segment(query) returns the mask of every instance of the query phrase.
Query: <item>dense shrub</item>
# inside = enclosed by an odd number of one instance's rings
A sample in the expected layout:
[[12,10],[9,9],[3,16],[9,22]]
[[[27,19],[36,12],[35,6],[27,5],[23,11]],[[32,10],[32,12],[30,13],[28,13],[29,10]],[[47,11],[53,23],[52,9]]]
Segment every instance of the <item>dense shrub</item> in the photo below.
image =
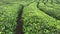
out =
[[[19,12],[18,11],[22,11],[24,12],[20,14],[22,14],[21,17],[23,18],[21,18],[23,25],[23,30],[24,34],[60,34],[60,1],[58,0],[0,0],[0,34],[15,34],[17,30],[16,31],[17,21],[16,23]],[[22,6],[24,6],[23,10],[22,7]],[[21,9],[22,10],[20,10],[20,9]],[[19,19],[19,21],[20,21],[20,20]]]
[[[52,17],[45,13],[43,12],[46,11],[47,12],[46,10],[48,9],[46,8],[44,10],[44,8],[43,4],[42,7],[43,7],[44,11],[39,10],[40,9],[36,7],[37,5],[37,3],[33,2],[35,3],[33,3],[28,6],[24,8],[24,11],[22,16],[23,22],[24,23],[23,26],[23,30],[25,34],[59,34],[60,30],[59,32],[60,28],[59,29],[60,23],[59,25],[60,21],[55,19],[55,18]],[[40,5],[41,5],[41,4],[40,3]],[[52,11],[51,10],[51,12],[52,12]]]
[[11,5],[6,5],[0,6],[0,34],[13,34],[15,31],[17,23],[16,23],[18,12],[20,6],[21,9],[21,6],[17,4],[9,4]]

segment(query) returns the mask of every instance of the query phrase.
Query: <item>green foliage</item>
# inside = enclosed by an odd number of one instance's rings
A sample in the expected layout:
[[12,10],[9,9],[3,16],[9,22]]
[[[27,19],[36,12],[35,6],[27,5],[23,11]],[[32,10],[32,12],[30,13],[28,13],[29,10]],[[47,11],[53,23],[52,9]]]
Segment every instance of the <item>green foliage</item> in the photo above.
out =
[[[41,3],[39,5],[39,9],[46,13],[55,18],[60,19],[60,8],[59,7],[60,5],[56,4],[58,5],[54,4],[46,3],[47,4]],[[47,8],[48,8],[48,9],[47,10]]]
[[[15,33],[15,29],[17,24],[16,22],[17,18],[18,14],[17,16],[19,8],[20,8],[22,7],[18,4],[9,4],[11,5],[6,5],[0,6],[0,30],[1,34],[3,33],[4,34],[4,33],[7,34],[11,34]],[[18,5],[18,6],[17,7],[17,5]]]
[[0,0],[0,34],[15,34],[16,30],[15,30],[17,25],[17,21],[16,23],[18,15],[18,11],[21,11],[18,9],[22,9],[22,5],[25,7],[23,8],[22,12],[23,10],[22,17],[23,23],[22,21],[23,25],[23,30],[24,34],[60,34],[60,0]]
[[[49,8],[47,9],[46,7],[45,9],[44,8],[45,6],[41,4],[39,5],[39,8],[37,8],[37,3],[35,2],[24,8],[24,11],[22,16],[23,22],[24,24],[23,24],[23,30],[25,34],[57,34],[58,33],[59,34],[60,31],[59,30],[60,30],[59,26],[60,27],[60,24],[59,23],[60,23],[60,20],[57,20],[56,19],[50,16],[44,12],[45,10],[47,13],[48,11],[46,11],[46,10],[48,10]],[[41,6],[42,8],[41,9],[44,9],[44,11],[42,11],[39,9],[40,7]],[[52,12],[52,11],[49,11],[49,12]],[[42,6],[41,5],[42,5]],[[53,14],[54,14],[54,13]]]

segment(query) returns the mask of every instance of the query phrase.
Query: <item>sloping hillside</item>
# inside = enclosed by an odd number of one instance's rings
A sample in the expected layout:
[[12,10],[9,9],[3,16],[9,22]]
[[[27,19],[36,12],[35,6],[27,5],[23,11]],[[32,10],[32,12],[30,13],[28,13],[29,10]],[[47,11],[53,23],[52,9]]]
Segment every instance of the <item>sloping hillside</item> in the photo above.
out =
[[21,33],[28,34],[60,34],[60,1],[58,0],[0,0],[0,34],[16,34],[14,33],[19,34],[23,34]]

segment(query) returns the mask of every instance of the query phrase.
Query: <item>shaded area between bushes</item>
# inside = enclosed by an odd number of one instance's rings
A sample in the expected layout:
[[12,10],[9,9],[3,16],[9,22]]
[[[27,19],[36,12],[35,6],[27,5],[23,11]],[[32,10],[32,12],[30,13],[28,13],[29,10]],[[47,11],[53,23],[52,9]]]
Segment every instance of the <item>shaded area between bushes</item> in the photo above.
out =
[[17,34],[24,34],[22,28],[23,30],[23,23],[21,18],[23,11],[24,6],[22,5],[21,7],[23,8],[19,9],[18,13],[17,22],[16,33]]

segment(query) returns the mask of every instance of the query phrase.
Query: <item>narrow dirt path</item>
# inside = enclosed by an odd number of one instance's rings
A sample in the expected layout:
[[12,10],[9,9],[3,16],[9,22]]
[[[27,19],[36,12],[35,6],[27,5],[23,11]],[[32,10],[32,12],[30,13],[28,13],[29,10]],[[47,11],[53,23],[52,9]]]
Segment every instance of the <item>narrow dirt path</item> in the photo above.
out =
[[21,18],[23,11],[24,6],[23,5],[21,9],[19,9],[19,10],[18,14],[19,12],[18,16],[17,21],[16,33],[17,34],[24,34],[22,28],[23,30],[23,23]]

